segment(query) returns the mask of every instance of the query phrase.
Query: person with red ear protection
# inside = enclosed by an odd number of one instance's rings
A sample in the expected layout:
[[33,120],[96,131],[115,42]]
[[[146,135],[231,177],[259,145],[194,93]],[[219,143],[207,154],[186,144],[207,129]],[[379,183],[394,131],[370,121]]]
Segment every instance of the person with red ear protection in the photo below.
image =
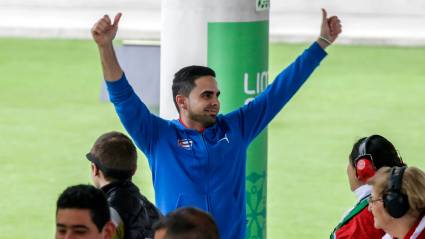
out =
[[394,146],[391,142],[382,136],[378,135],[370,135],[372,136],[360,138],[353,146],[349,156],[349,160],[347,168],[347,175],[351,191],[355,194],[357,201],[356,205],[347,211],[342,217],[330,236],[330,238],[340,239],[345,238],[382,238],[385,234],[384,230],[374,228],[373,216],[368,209],[368,200],[371,194],[371,186],[367,184],[368,180],[375,175],[375,173],[379,168],[384,167],[404,166],[405,165]]

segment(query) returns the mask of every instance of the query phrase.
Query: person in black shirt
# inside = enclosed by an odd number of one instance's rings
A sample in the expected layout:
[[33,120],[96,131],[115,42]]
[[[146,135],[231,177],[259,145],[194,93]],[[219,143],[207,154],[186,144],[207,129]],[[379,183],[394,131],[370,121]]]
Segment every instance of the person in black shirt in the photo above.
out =
[[91,163],[92,178],[95,186],[103,191],[107,196],[109,204],[111,208],[111,218],[117,229],[115,239],[138,239],[153,238],[152,226],[161,216],[159,210],[145,197],[140,192],[138,188],[132,181],[132,176],[135,174],[137,166],[137,154],[135,146],[127,136],[119,132],[111,132],[101,135],[95,142],[91,150],[86,156]]

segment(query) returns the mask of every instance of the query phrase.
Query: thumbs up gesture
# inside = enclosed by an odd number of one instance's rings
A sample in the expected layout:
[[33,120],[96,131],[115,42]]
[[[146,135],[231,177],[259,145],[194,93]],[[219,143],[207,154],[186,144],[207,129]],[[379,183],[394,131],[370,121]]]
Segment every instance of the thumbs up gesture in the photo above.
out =
[[324,43],[328,45],[332,44],[337,38],[342,31],[342,26],[340,20],[337,16],[327,17],[327,13],[325,9],[322,9],[322,22],[320,36],[318,41],[322,41],[322,43]]
[[118,29],[118,25],[122,15],[123,14],[119,13],[114,17],[114,21],[112,23],[109,16],[105,15],[95,23],[91,30],[92,37],[99,47],[100,47],[104,46],[108,44],[112,44],[112,42],[116,35]]

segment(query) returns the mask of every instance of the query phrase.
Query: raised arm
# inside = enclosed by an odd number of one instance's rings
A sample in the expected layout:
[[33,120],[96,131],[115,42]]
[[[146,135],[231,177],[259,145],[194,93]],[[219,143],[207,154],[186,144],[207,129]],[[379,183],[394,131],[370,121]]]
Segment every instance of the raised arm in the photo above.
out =
[[243,135],[247,142],[251,142],[267,125],[273,118],[285,105],[293,96],[318,66],[326,55],[325,48],[334,42],[341,32],[341,27],[340,20],[335,16],[328,18],[326,11],[322,8],[322,22],[319,39],[306,50],[291,64],[280,73],[275,79],[272,84],[267,87],[266,90],[259,95],[252,101],[242,107],[227,115],[228,118],[238,118]]
[[125,75],[118,62],[112,43],[116,35],[118,29],[118,25],[122,14],[118,13],[114,18],[113,24],[108,15],[105,15],[95,23],[91,30],[92,36],[98,47],[100,55],[104,77],[111,102],[113,103],[116,111],[123,125],[134,141],[137,145],[146,155],[150,155],[151,149],[158,137],[158,126],[160,119],[152,114],[147,107],[136,94],[127,80]]
[[95,23],[91,30],[92,36],[97,45],[99,50],[104,78],[107,81],[111,82],[119,80],[122,76],[123,72],[119,64],[113,48],[113,41],[116,35],[118,28],[118,24],[122,15],[121,13],[117,13],[112,24],[111,20],[108,15],[105,15]]

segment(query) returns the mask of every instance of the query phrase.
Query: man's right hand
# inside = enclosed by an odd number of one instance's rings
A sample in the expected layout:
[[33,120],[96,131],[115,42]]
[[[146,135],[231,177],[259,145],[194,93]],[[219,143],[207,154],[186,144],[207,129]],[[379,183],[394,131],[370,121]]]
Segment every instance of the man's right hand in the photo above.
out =
[[114,17],[114,20],[112,24],[111,20],[108,15],[105,15],[95,23],[91,30],[92,37],[99,47],[102,47],[106,45],[111,44],[115,37],[118,29],[118,24],[122,15],[123,14],[119,13]]
[[103,75],[105,80],[110,81],[115,81],[120,79],[123,73],[116,56],[114,51],[112,42],[116,35],[118,28],[118,24],[120,20],[122,13],[117,13],[112,24],[111,20],[108,15],[105,15],[95,23],[91,30],[92,36],[98,47],[102,64]]

